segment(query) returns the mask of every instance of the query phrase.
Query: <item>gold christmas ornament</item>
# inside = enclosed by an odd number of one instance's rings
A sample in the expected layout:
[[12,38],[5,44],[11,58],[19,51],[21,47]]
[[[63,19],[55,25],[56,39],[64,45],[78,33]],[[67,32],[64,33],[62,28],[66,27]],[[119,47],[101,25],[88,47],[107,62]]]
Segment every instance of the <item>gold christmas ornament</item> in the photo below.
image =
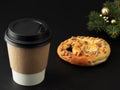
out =
[[106,16],[104,16],[103,19],[106,19]]
[[106,20],[107,23],[109,23],[109,20]]
[[105,17],[104,19],[106,22],[109,18],[110,17]]
[[104,20],[106,21],[109,20],[105,18]]
[[102,14],[98,15],[101,17],[102,17]]
[[114,19],[112,19],[111,22],[111,24],[116,24],[116,20]]
[[106,19],[109,19],[109,17],[106,17]]
[[103,7],[101,11],[102,15],[108,15],[110,11],[109,8],[105,7],[104,8]]

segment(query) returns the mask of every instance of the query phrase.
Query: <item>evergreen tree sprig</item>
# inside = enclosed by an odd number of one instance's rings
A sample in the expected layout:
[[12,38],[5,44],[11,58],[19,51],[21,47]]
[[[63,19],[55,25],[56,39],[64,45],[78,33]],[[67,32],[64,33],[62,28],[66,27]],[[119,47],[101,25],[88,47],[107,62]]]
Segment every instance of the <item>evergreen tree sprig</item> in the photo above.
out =
[[89,19],[88,24],[87,22],[88,28],[89,30],[93,30],[100,31],[104,30],[104,32],[106,32],[111,38],[115,38],[119,37],[120,33],[120,0],[114,0],[113,2],[107,1],[103,4],[103,9],[105,9],[104,13],[102,12],[91,11],[88,17]]

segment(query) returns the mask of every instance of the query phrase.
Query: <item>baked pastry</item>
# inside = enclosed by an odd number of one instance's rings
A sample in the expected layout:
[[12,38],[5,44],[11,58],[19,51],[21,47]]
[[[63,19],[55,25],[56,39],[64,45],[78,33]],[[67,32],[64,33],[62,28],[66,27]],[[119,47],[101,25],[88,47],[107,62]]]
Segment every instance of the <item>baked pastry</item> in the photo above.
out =
[[101,63],[106,61],[108,57],[109,56],[111,51],[110,46],[104,39],[100,38],[91,37],[87,36],[72,36],[72,37],[60,43],[60,44],[57,49],[57,53],[60,58],[65,61],[75,65],[86,66],[93,66]]

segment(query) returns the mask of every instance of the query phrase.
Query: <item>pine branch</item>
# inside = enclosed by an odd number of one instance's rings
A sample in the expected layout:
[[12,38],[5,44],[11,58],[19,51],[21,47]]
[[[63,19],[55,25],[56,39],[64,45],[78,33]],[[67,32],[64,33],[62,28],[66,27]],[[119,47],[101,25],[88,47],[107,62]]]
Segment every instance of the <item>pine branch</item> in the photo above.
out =
[[88,29],[93,30],[91,29],[95,29],[99,30],[104,29],[105,24],[103,19],[100,17],[99,18],[99,13],[98,13],[94,11],[92,11],[89,16],[89,21],[91,22],[88,22]]
[[110,35],[111,38],[117,38],[120,34],[120,30],[119,26],[115,25],[110,25],[106,27],[106,31],[108,35]]
[[112,2],[106,1],[103,5],[104,10],[106,6],[107,10],[106,8],[107,12],[107,14],[105,10],[105,13],[101,12],[91,11],[89,15],[89,22],[87,23],[89,31],[90,30],[94,30],[99,31],[103,30],[112,38],[117,38],[120,34],[120,0],[114,0],[114,2]]

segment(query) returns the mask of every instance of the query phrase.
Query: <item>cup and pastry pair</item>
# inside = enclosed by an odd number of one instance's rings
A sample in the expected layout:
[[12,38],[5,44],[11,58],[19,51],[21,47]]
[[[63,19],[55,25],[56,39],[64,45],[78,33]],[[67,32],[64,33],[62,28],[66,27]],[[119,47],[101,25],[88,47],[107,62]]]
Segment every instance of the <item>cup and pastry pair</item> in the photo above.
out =
[[[27,86],[31,86],[36,85],[40,83],[44,80],[46,67],[47,67],[48,58],[50,45],[50,41],[52,37],[51,31],[49,29],[45,22],[39,20],[27,18],[23,19],[17,20],[9,24],[8,28],[5,33],[5,41],[7,42],[8,52],[10,64],[12,71],[13,80],[17,83],[21,85]],[[86,66],[92,66],[105,62],[110,54],[110,46],[104,39],[92,37],[84,36],[72,36],[72,37],[66,40],[61,43],[60,44],[57,49],[57,53],[60,58],[65,61],[75,65]]]

